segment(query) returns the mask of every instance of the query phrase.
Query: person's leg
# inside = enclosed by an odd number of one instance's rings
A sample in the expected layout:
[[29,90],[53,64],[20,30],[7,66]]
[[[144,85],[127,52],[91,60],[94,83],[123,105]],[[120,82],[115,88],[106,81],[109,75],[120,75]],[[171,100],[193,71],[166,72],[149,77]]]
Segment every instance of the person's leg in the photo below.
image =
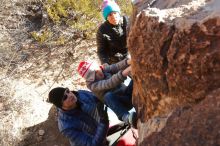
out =
[[121,97],[112,92],[107,92],[104,97],[104,101],[107,106],[114,111],[118,118],[123,121],[122,117],[127,114],[129,114],[129,112],[127,111],[129,111],[125,105],[124,107],[124,103],[121,101],[120,100]]
[[127,111],[131,110],[133,107],[132,101],[132,97],[130,96],[118,96],[118,99],[121,104],[125,107]]
[[130,96],[131,97],[132,96],[133,88],[133,80],[130,80],[130,81],[127,86],[123,83],[115,90],[113,92],[118,95],[123,96]]
[[[120,88],[118,91],[114,92],[116,94],[118,93],[122,96],[119,96],[118,100],[121,102],[128,111],[132,109],[133,107],[132,100],[133,84],[133,80],[131,80],[129,84],[126,88],[121,88],[124,89],[120,91]],[[133,111],[128,114],[124,114],[122,118],[122,120],[131,124],[133,126],[131,127],[137,128],[137,115],[135,111]]]
[[133,81],[131,80],[128,86],[120,86],[122,87],[112,92],[114,93],[114,94],[119,96],[117,99],[125,106],[127,110],[131,110],[133,108],[132,99],[133,83]]
[[133,81],[132,79],[126,88],[124,92],[125,95],[132,97],[133,89]]
[[[124,121],[126,123],[128,123],[132,125],[132,127],[136,128],[137,119],[136,112],[133,112],[129,113],[130,107],[128,108],[125,106],[123,102],[118,99],[122,99],[122,97],[114,94],[113,92],[109,92],[105,94],[104,101],[107,106],[114,111],[114,112],[117,116],[119,120]],[[123,97],[123,99],[126,99],[126,97]]]

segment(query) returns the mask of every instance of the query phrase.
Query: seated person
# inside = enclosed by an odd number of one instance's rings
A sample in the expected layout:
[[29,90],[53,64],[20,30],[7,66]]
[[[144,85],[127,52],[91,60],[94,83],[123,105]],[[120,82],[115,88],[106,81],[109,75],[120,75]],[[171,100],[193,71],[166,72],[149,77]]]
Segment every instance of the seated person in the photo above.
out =
[[97,99],[91,92],[82,90],[77,91],[71,91],[67,88],[58,87],[53,89],[49,92],[48,101],[56,106],[58,110],[58,126],[61,133],[69,139],[71,146],[106,146],[106,136],[108,131],[109,123],[108,119],[107,110],[104,110],[104,104]]
[[136,116],[136,112],[133,112],[129,113],[129,109],[130,111],[133,107],[132,102],[132,97],[133,81],[131,81],[127,87],[123,84],[123,82],[127,77],[129,74],[131,70],[130,64],[130,60],[126,59],[123,60],[115,64],[109,65],[106,64],[102,66],[99,65],[95,62],[80,62],[78,69],[79,74],[86,80],[87,87],[102,101],[110,108],[115,112],[119,119],[120,120],[125,122],[136,128],[137,120]]

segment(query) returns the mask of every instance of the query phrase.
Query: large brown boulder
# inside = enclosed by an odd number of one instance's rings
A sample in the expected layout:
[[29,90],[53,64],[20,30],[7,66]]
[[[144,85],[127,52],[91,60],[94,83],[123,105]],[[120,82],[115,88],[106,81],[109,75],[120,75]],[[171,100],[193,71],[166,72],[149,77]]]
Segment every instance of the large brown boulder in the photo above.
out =
[[[128,46],[132,61],[132,71],[134,83],[133,100],[134,105],[138,113],[138,119],[139,137],[138,144],[143,145],[220,145],[219,139],[220,133],[220,104],[220,97],[220,37],[220,0],[159,0],[153,1],[145,0],[139,0],[135,5],[133,18],[128,41]],[[209,128],[204,127],[209,121],[214,122],[210,129],[216,129],[211,132]],[[209,138],[202,144],[199,143],[207,134]],[[178,115],[179,111],[182,115]],[[195,137],[192,136],[197,133]],[[195,138],[196,140],[190,140]]]
[[139,146],[147,146],[145,145],[152,146],[220,146],[220,123],[219,125],[220,117],[220,90],[218,90],[213,92],[209,95],[202,101],[194,107],[187,107],[177,110],[168,118],[166,126],[159,132],[152,133],[149,137],[147,137],[140,142]]

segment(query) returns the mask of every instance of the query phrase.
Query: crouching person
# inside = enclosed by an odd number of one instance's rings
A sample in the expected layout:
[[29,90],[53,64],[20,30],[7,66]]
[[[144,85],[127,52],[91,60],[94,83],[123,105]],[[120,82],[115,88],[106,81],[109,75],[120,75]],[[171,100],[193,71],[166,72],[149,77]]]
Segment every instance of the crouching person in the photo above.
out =
[[69,139],[71,146],[106,146],[106,136],[108,131],[109,123],[107,112],[107,110],[104,110],[104,104],[98,100],[91,92],[82,90],[76,91],[71,91],[67,88],[58,87],[53,89],[49,92],[48,101],[56,106],[58,110],[58,126],[61,133]]
[[132,127],[137,128],[137,117],[136,112],[133,112],[129,113],[129,112],[133,107],[132,103],[132,99],[133,81],[131,81],[129,85],[126,87],[123,83],[124,81],[130,73],[131,69],[130,63],[130,59],[125,59],[113,65],[103,64],[105,65],[101,66],[96,62],[92,62],[84,61],[80,62],[78,69],[79,74],[86,80],[87,86],[97,97],[113,110],[119,119],[120,120],[131,125]]

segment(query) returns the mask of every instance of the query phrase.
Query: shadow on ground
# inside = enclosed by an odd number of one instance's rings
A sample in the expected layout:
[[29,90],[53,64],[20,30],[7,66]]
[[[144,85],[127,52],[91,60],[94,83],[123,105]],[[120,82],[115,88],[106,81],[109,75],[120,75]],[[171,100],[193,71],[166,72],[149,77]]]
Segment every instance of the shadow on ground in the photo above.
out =
[[[60,133],[58,129],[58,127],[56,117],[56,108],[53,106],[50,110],[49,112],[48,119],[45,121],[37,125],[24,129],[22,132],[26,135],[17,146],[70,146],[70,145],[67,139],[62,135]],[[41,137],[39,133],[39,131],[40,131],[44,133]],[[28,134],[25,134],[26,133]]]

